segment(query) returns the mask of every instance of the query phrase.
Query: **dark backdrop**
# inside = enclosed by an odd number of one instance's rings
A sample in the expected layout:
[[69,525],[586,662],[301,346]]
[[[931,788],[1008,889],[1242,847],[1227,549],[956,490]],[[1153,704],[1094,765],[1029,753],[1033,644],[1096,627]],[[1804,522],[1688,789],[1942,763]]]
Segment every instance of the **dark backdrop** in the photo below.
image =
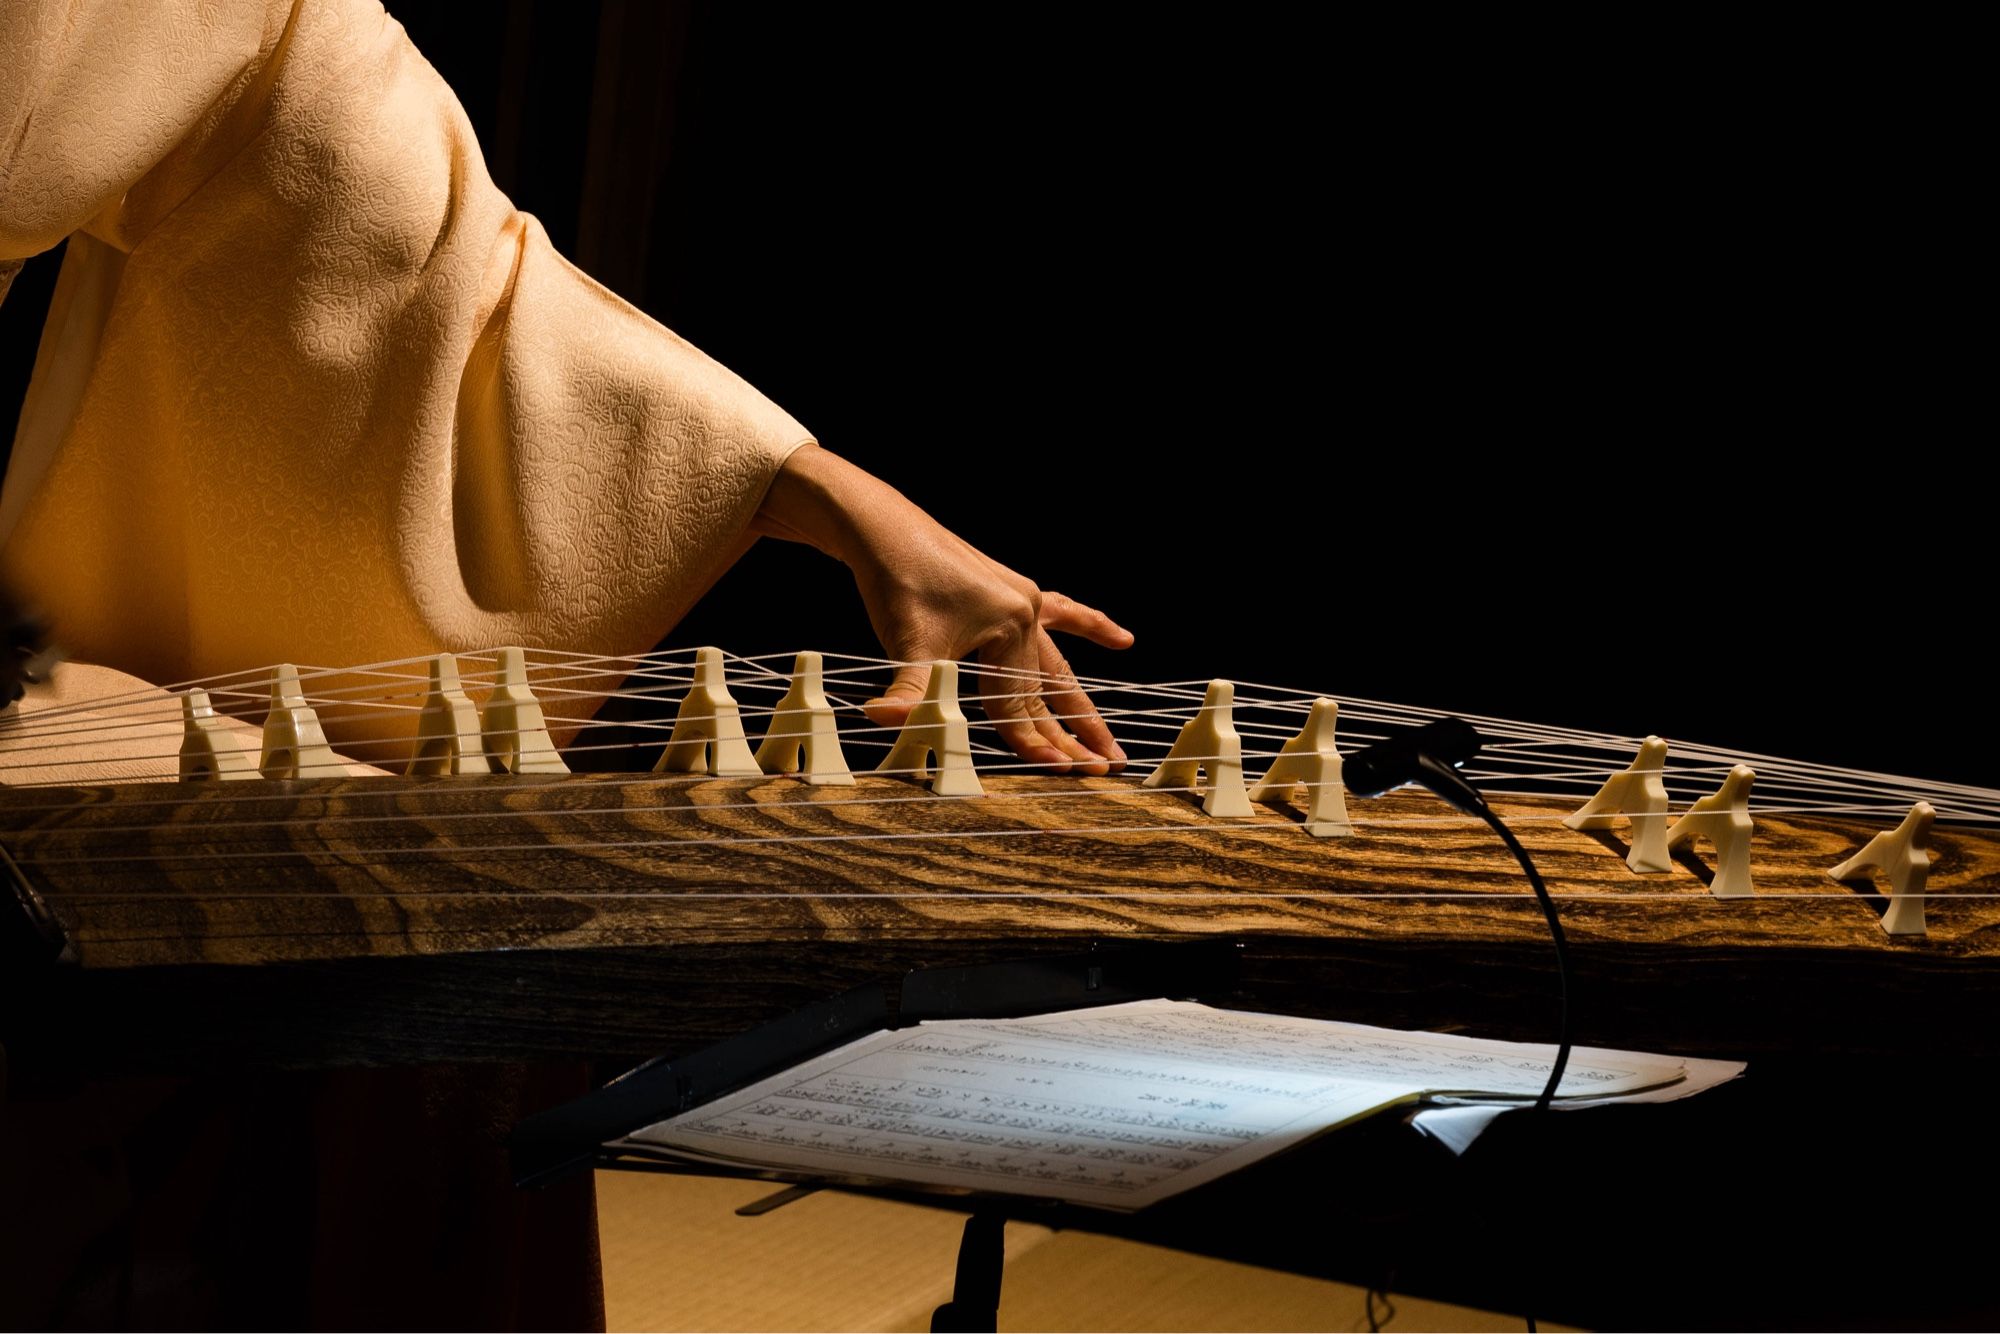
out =
[[[837,450],[888,478],[983,549],[1040,582],[1111,611],[1139,635],[1129,654],[1074,653],[1079,669],[1150,680],[1217,674],[1994,784],[1989,671],[1970,637],[1988,625],[1986,496],[1946,466],[1962,429],[1950,407],[1967,355],[1914,313],[1924,268],[1874,228],[1884,201],[1907,186],[1865,70],[1819,58],[1839,34],[1524,25],[1524,19],[1298,17],[1194,12],[513,3],[479,8],[390,0],[390,9],[461,96],[497,179],[587,271],[745,375]],[[672,637],[748,651],[874,648],[843,570],[800,549],[764,543]],[[12,410],[54,264],[42,260],[3,309]]]

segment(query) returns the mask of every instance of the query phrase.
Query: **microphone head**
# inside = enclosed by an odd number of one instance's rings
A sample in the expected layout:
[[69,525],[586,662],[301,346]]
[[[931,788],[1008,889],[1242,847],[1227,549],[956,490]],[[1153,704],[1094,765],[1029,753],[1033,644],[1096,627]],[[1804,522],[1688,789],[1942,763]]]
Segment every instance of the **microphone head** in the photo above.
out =
[[1451,770],[1459,767],[1475,756],[1485,739],[1465,720],[1449,716],[1419,728],[1404,730],[1344,758],[1342,776],[1348,793],[1373,797],[1411,782],[1432,786],[1420,763],[1424,757]]

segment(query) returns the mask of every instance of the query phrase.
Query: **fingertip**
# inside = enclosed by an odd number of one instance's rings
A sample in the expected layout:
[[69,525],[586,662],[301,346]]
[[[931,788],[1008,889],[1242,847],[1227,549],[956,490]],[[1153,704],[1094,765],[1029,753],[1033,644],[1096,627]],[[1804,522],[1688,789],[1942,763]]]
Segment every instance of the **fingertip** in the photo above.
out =
[[1073,761],[1059,750],[1052,747],[1039,747],[1022,757],[1032,764],[1042,767],[1055,774],[1065,775],[1070,772]]
[[1134,636],[1104,612],[1067,596],[1044,591],[1045,609],[1042,619],[1044,626],[1081,636],[1104,647],[1119,648],[1129,646]]
[[1094,762],[1086,771],[1092,776],[1110,776],[1121,772],[1128,762],[1128,757],[1121,747],[1113,740],[1107,746],[1093,750]]
[[1066,771],[1089,777],[1103,776],[1107,770],[1107,762],[1104,757],[1084,746],[1076,745],[1074,749],[1066,752],[1064,758]]
[[1082,632],[1087,639],[1101,647],[1112,649],[1122,649],[1130,647],[1135,641],[1134,633],[1099,613],[1101,623]]
[[872,722],[881,725],[899,725],[906,722],[917,701],[913,698],[890,696],[882,696],[862,702],[861,709]]

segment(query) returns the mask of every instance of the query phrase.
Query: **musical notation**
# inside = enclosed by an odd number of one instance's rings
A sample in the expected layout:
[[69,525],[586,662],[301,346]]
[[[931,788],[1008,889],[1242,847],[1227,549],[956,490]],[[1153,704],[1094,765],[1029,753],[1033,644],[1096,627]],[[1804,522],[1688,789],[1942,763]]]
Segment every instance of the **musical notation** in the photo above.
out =
[[[1116,1209],[1140,1208],[1389,1105],[1434,1093],[1528,1099],[1541,1091],[1552,1048],[1225,1010],[1184,1002],[1158,1000],[1016,1019],[944,1021],[872,1035],[630,1137],[625,1146],[790,1170],[1039,1196]],[[1587,1049],[1574,1052],[1561,1092],[1567,1098],[1630,1094],[1681,1079],[1684,1063],[1672,1058]]]

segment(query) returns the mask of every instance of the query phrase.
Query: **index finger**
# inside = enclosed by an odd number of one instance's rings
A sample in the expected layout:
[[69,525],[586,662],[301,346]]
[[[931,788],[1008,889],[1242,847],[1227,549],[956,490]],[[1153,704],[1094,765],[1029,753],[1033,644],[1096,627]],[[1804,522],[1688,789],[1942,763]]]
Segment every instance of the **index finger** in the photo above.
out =
[[1041,595],[1039,621],[1042,627],[1077,635],[1106,648],[1121,649],[1131,646],[1135,636],[1104,613],[1057,592],[1044,590]]

